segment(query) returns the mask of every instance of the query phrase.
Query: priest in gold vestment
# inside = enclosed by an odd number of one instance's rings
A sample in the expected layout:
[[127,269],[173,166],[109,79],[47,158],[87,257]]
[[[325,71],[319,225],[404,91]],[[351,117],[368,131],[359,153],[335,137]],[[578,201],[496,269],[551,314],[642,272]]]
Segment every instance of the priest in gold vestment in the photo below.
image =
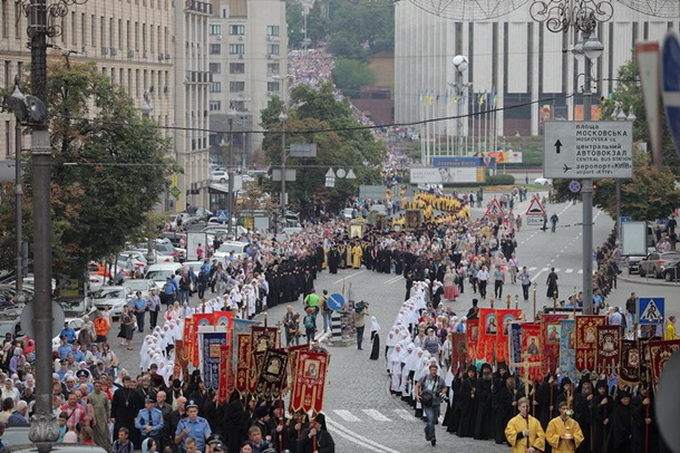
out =
[[505,430],[505,436],[512,448],[510,452],[517,453],[528,453],[541,452],[545,450],[545,434],[538,419],[529,414],[529,401],[526,397],[522,397],[517,402],[517,406],[519,410],[519,414],[512,418],[508,423]]
[[568,453],[575,452],[578,447],[585,438],[578,423],[569,415],[566,400],[558,404],[560,415],[549,422],[546,432],[546,439],[551,446],[554,453]]

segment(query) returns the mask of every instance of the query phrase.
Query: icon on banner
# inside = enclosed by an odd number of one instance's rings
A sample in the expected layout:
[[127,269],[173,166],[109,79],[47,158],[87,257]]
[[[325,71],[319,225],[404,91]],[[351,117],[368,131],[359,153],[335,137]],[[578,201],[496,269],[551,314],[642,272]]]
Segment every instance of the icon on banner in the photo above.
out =
[[503,217],[505,214],[500,204],[497,199],[494,198],[489,204],[486,213],[485,212],[485,217]]
[[536,198],[533,198],[526,212],[527,217],[528,216],[542,216],[546,215],[546,212],[543,207],[538,198],[534,197]]

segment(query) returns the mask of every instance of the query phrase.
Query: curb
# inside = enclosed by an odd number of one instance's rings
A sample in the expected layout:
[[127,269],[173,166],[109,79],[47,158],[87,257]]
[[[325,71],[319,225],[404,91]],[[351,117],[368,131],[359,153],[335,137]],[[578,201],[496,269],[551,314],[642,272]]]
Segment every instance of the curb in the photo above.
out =
[[657,279],[635,278],[635,279],[628,277],[624,277],[620,274],[617,279],[629,283],[645,285],[650,286],[664,286],[680,288],[680,283],[667,282],[662,279]]

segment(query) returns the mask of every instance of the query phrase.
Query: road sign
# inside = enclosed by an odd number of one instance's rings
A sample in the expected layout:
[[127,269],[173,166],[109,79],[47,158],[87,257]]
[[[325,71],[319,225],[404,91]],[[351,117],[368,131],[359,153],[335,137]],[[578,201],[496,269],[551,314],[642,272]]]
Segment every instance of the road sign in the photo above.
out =
[[[35,332],[33,324],[35,302],[28,302],[22,311],[20,319],[21,331],[30,338],[35,338]],[[52,303],[51,337],[55,337],[59,335],[64,326],[65,318],[65,314],[61,306],[57,303]]]
[[657,324],[663,321],[665,313],[665,298],[639,298],[637,313],[639,317],[638,322],[641,325]]
[[177,199],[181,195],[181,191],[178,186],[174,185],[169,189],[170,194]]
[[387,187],[380,185],[359,185],[359,197],[362,199],[382,200],[387,198]]
[[632,222],[632,217],[628,216],[620,216],[619,219],[621,223]]
[[[292,182],[296,181],[296,170],[294,169],[286,169],[286,181],[288,181]],[[272,169],[272,180],[275,181],[281,181],[282,170],[280,169]]]
[[293,157],[299,157],[306,158],[317,157],[317,145],[314,143],[309,144],[305,143],[291,143],[290,146],[290,155]]
[[216,214],[218,222],[228,222],[229,216],[228,210],[218,210]]
[[487,210],[485,214],[485,217],[503,217],[505,214],[500,204],[496,198],[492,199],[488,206]]
[[533,216],[527,215],[527,217],[526,222],[528,226],[542,226],[544,222],[543,217]]
[[677,76],[680,71],[680,39],[677,33],[673,32],[669,32],[664,40],[662,52],[662,61],[661,78],[663,97],[667,120],[675,146],[676,152],[680,156],[680,81]]
[[632,178],[632,122],[600,121],[585,122],[581,121],[550,121],[545,123],[544,146],[544,176],[550,178],[558,178],[565,179],[569,178],[594,179],[603,178],[628,179]]
[[581,183],[575,180],[571,181],[568,187],[571,192],[574,193],[578,193],[581,189],[582,188]]
[[329,296],[329,297],[327,301],[328,306],[331,310],[335,311],[340,310],[344,307],[345,303],[345,300],[342,294],[338,293],[334,293]]
[[525,214],[528,216],[538,216],[543,217],[546,213],[543,207],[538,198],[534,197],[536,198],[533,198]]

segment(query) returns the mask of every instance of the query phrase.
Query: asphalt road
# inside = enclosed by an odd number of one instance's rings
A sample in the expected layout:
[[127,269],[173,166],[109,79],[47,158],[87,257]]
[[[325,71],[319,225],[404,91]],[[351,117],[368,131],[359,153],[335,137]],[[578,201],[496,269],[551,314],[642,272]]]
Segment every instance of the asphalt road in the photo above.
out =
[[[362,352],[353,347],[328,347],[331,357],[324,410],[339,452],[414,452],[422,449],[446,451],[489,452],[506,452],[508,447],[497,445],[493,442],[462,439],[444,432],[441,426],[437,426],[438,446],[434,447],[424,441],[424,423],[416,419],[408,406],[389,394],[384,360],[372,361],[368,359],[371,344],[367,344]],[[551,266],[558,271],[560,292],[564,294],[582,286],[581,234],[581,205],[564,203],[547,206],[548,216],[556,212],[560,218],[560,225],[555,233],[540,231],[539,227],[523,227],[517,236],[519,265],[526,265],[537,285],[538,306],[551,303],[545,296],[545,280]],[[370,312],[379,320],[382,344],[404,299],[405,291],[405,280],[399,276],[374,273],[363,268],[359,270],[342,270],[336,275],[321,273],[316,283],[317,290],[327,289],[331,292],[340,292],[343,286],[350,287],[356,300],[364,299],[370,303]],[[666,297],[667,315],[680,313],[678,306],[678,288],[674,287],[619,281],[618,288],[607,298],[608,303],[623,306],[631,291],[635,291],[641,296]],[[133,344],[136,351],[122,351],[117,342],[113,347],[127,369],[134,372],[139,369],[139,349],[143,335],[136,334]],[[606,214],[595,211],[594,244],[601,244],[607,237],[614,223]],[[472,291],[466,286],[466,291],[454,302],[447,303],[461,316],[471,305]],[[526,318],[531,319],[532,304],[521,302],[521,286],[507,283],[504,293],[511,294],[514,306],[515,294],[520,296],[519,307],[523,309]],[[275,323],[283,317],[286,306],[278,306],[268,311],[269,323]],[[515,208],[515,212],[525,212],[528,201]],[[474,216],[483,215],[485,209],[474,209]],[[294,304],[296,311],[302,311],[302,301]],[[488,299],[480,302],[480,306],[489,306]],[[367,331],[365,343],[369,342]]]

